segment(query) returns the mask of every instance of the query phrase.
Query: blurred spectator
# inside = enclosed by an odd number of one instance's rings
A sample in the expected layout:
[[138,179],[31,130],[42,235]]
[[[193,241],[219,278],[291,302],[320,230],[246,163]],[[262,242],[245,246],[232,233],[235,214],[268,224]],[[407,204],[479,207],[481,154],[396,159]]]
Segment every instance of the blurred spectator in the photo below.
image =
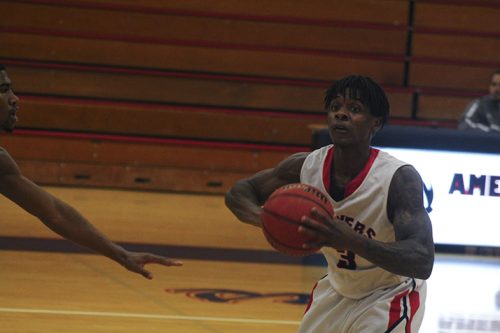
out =
[[478,98],[474,100],[470,103],[461,117],[459,123],[458,128],[462,130],[473,130],[500,134],[500,69],[497,69],[492,75],[489,87],[489,95]]

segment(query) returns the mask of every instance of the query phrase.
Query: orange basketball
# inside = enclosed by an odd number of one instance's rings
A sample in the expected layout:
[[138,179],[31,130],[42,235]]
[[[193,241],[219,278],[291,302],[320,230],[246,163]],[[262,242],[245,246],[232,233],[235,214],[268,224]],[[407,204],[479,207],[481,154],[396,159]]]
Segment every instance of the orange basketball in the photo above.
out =
[[288,184],[274,191],[264,204],[262,214],[261,212],[262,229],[267,240],[276,250],[289,255],[298,256],[303,256],[311,254],[319,250],[318,248],[311,248],[307,249],[301,248],[303,244],[311,240],[311,238],[297,231],[303,216],[309,216],[313,207],[316,207],[319,211],[327,214],[333,217],[333,207],[326,194],[314,187],[306,184],[298,183],[292,184]]

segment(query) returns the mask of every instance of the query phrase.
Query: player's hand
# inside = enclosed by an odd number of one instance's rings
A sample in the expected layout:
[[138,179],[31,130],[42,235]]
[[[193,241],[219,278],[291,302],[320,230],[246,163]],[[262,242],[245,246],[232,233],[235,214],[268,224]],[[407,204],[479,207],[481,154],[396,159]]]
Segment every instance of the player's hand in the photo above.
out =
[[157,264],[167,266],[182,266],[182,262],[177,260],[168,258],[153,254],[149,253],[134,252],[126,251],[122,264],[124,267],[133,272],[140,274],[146,278],[151,280],[154,275],[143,267],[147,264]]
[[352,233],[351,227],[334,217],[333,218],[315,208],[312,208],[311,213],[311,217],[304,216],[301,221],[301,226],[299,227],[299,231],[313,238],[313,240],[303,245],[304,248],[319,248],[325,246],[336,248],[338,250],[343,250],[347,248],[349,243],[347,236]]

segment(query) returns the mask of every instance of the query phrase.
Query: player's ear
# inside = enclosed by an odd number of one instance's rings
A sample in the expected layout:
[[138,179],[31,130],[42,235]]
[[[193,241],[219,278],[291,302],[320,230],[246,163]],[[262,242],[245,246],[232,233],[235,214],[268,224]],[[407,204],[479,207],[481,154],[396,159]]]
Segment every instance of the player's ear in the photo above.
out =
[[381,117],[376,117],[378,118],[375,118],[373,123],[372,134],[374,134],[379,130],[381,129],[383,122]]

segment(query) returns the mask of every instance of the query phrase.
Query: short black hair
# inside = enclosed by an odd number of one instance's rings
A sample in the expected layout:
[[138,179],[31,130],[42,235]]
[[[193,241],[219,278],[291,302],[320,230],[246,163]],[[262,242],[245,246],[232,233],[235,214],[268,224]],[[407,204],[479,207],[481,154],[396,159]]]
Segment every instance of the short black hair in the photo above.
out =
[[386,93],[379,84],[369,77],[357,75],[350,75],[333,82],[331,85],[326,91],[324,101],[325,110],[328,110],[332,102],[337,96],[341,96],[349,98],[354,98],[360,100],[363,104],[367,106],[370,112],[373,116],[382,118],[382,125],[386,123],[390,113],[390,107]]
[[2,71],[6,70],[6,67],[2,64],[0,64],[0,71],[1,71],[4,70]]

